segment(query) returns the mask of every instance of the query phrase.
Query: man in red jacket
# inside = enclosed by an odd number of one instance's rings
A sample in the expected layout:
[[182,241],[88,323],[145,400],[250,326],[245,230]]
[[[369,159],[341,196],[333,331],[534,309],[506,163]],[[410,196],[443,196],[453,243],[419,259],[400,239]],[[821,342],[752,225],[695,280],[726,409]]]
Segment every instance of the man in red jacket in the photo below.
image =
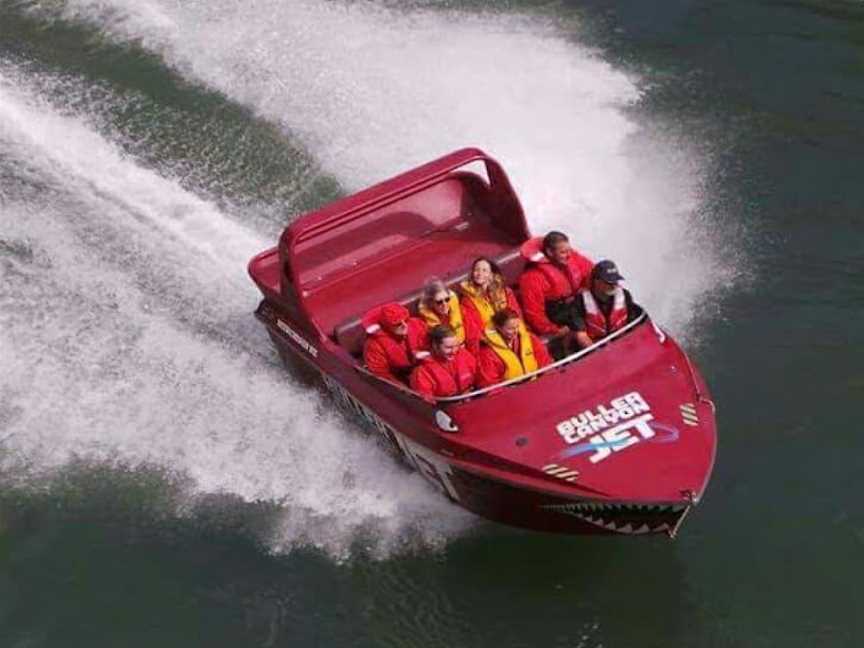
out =
[[447,325],[437,325],[429,333],[431,355],[425,358],[412,372],[410,378],[410,385],[412,389],[429,398],[452,396],[470,391],[475,386],[477,365],[475,358],[461,346],[453,329]]
[[478,355],[478,386],[485,387],[519,377],[551,364],[552,360],[544,344],[534,334],[529,332],[519,317],[518,313],[511,309],[505,309],[495,313],[492,319],[495,329],[486,333]]
[[567,236],[560,232],[552,231],[542,238],[531,239],[523,244],[521,251],[528,262],[519,282],[525,320],[535,333],[545,336],[561,337],[565,353],[570,351],[572,334],[581,320],[575,308],[576,297],[581,290],[589,288],[590,275],[594,262],[572,249]]
[[405,383],[409,373],[419,359],[428,354],[427,328],[425,322],[418,318],[409,317],[409,310],[397,303],[389,303],[371,310],[361,320],[367,335],[363,351],[364,361],[368,369],[374,374],[388,381]]

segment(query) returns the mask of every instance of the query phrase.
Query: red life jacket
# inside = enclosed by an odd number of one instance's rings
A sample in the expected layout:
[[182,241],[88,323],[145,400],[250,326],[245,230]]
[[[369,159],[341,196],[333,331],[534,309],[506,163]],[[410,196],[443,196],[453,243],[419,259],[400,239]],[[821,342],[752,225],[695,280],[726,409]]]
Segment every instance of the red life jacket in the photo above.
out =
[[454,358],[447,362],[432,355],[424,359],[418,367],[412,372],[410,384],[413,389],[421,393],[436,397],[442,397],[451,396],[463,393],[471,389],[475,384],[476,369],[477,365],[473,356],[465,350],[460,348]]
[[547,301],[555,301],[577,295],[579,291],[587,286],[588,276],[594,263],[573,249],[564,267],[550,260],[544,253],[542,247],[543,237],[535,237],[524,242],[520,249],[522,255],[530,264],[534,264],[526,269],[527,273],[533,268],[539,269],[548,282],[550,287],[544,296]]
[[[547,293],[547,300],[557,300],[566,298],[578,293],[582,286],[586,277],[582,275],[578,267],[573,263],[569,263],[563,267],[555,263],[547,262],[538,262],[536,266],[543,274],[551,286],[549,293]],[[574,255],[570,256],[575,262]]]
[[[364,347],[364,356],[370,364],[369,355],[379,351],[386,355],[386,362],[393,377],[406,376],[408,371],[422,358],[428,355],[428,343],[427,328],[424,321],[418,318],[412,317],[407,319],[408,331],[405,337],[397,338],[380,326],[380,307],[369,311],[361,321],[367,334],[367,338]],[[390,378],[382,373],[384,371],[382,362],[380,372],[373,369],[373,373],[379,374],[383,377]]]
[[587,332],[592,341],[597,341],[626,325],[628,318],[628,312],[624,290],[619,286],[615,291],[613,297],[613,304],[608,316],[604,314],[590,290],[584,290],[580,292],[585,308],[585,319],[587,327]]

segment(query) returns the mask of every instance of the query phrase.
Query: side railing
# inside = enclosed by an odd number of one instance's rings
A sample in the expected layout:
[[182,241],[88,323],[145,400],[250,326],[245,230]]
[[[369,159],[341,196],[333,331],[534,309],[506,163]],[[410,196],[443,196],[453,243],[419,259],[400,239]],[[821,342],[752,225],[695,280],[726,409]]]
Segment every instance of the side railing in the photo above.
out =
[[533,372],[480,389],[455,396],[438,398],[436,402],[455,402],[485,394],[500,388],[531,380],[553,370],[569,364],[610,343],[628,332],[647,319],[647,314],[643,311],[638,317],[624,327],[586,348],[565,357]]

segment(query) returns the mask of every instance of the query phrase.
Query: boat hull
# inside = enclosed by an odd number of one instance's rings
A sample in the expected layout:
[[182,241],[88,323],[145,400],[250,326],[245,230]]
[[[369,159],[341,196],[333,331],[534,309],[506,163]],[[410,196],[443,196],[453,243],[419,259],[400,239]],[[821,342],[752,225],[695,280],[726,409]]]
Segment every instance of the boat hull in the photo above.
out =
[[658,502],[614,501],[603,497],[567,496],[559,492],[529,487],[509,479],[498,471],[485,471],[455,458],[446,444],[435,450],[418,442],[405,432],[385,421],[350,392],[348,387],[326,372],[306,353],[298,352],[295,344],[280,330],[268,326],[268,332],[285,366],[292,374],[301,376],[306,382],[315,382],[329,393],[340,410],[361,426],[380,437],[381,444],[405,466],[417,472],[450,501],[482,517],[503,524],[542,532],[583,535],[638,535],[661,534],[674,537],[695,502],[691,499]]

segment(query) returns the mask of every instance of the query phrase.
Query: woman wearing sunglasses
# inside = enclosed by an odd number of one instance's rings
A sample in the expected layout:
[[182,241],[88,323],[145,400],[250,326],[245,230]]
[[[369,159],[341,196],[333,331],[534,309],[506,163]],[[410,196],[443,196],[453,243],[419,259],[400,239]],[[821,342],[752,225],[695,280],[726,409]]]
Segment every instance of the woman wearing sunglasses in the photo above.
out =
[[448,325],[454,332],[455,336],[460,344],[464,344],[468,347],[477,347],[479,343],[479,335],[474,339],[467,341],[462,310],[458,296],[452,291],[440,279],[434,278],[426,282],[424,287],[423,296],[419,303],[418,312],[420,316],[425,322],[429,330],[439,325]]

